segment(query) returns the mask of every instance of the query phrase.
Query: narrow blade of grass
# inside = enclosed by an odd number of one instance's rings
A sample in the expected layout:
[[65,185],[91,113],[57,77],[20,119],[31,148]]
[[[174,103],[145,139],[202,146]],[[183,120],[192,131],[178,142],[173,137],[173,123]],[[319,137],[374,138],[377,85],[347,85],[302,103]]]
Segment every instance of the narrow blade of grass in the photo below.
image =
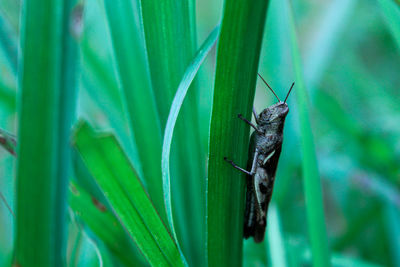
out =
[[271,260],[271,266],[277,266],[281,267],[288,266],[286,259],[285,244],[285,240],[281,226],[278,209],[275,203],[272,203],[269,208],[268,213],[268,226],[267,230],[268,242],[269,253]]
[[164,198],[166,206],[166,210],[168,221],[176,242],[177,242],[177,238],[174,226],[173,214],[172,210],[171,191],[170,162],[170,153],[173,134],[178,115],[189,87],[201,65],[211,49],[217,40],[219,31],[219,25],[212,32],[200,48],[193,60],[187,69],[183,77],[173,101],[167,122],[163,143],[162,158],[162,168],[163,184]]
[[62,39],[63,31],[63,1],[25,1],[22,6],[21,33],[21,65],[19,83],[21,90],[18,142],[17,187],[15,255],[15,265],[26,266],[63,266],[63,260],[59,249],[65,246],[61,244],[64,233],[63,225],[57,224],[61,219],[57,208],[65,203],[64,194],[58,195],[65,188],[58,188],[58,167],[60,152],[59,142],[58,138],[60,134],[59,121],[59,101],[61,86],[61,67],[64,63],[61,56]]
[[245,118],[250,118],[254,95],[259,59],[268,1],[262,0],[250,1],[242,0],[238,1],[226,0],[225,4],[217,53],[217,63],[210,132],[207,192],[207,246],[208,262],[210,266],[218,266],[223,265],[234,266],[242,262],[242,254],[244,195],[245,176],[224,161],[224,157],[228,157],[241,166],[245,166],[248,152],[249,126],[238,119],[237,114],[243,114]]
[[161,220],[127,158],[114,136],[110,135],[102,135],[96,134],[90,126],[84,122],[80,122],[74,135],[74,143],[87,167],[99,186],[113,210],[118,219],[142,252],[147,261],[152,265],[159,266],[183,266],[184,264],[178,249]]
[[[71,175],[72,167],[70,140],[71,127],[76,118],[76,111],[75,113],[78,83],[78,52],[77,41],[73,38],[73,29],[82,21],[83,11],[83,4],[77,4],[78,0],[63,0],[62,40],[61,57],[62,66],[61,67],[59,104],[58,125],[59,129],[58,136],[58,148],[57,179],[56,192],[57,200],[55,209],[56,217],[56,222],[60,232],[55,235],[55,249],[58,254],[55,258],[61,258],[65,263],[66,255],[66,242],[67,238],[66,225],[67,192],[69,179]],[[74,36],[77,38],[80,36]]]
[[297,97],[299,116],[301,148],[302,156],[302,171],[304,183],[304,190],[306,205],[307,220],[312,251],[313,266],[330,266],[330,260],[326,228],[323,205],[322,188],[318,170],[318,166],[316,157],[309,112],[310,107],[303,74],[303,70],[301,60],[294,21],[290,5],[287,0],[285,2],[288,7],[288,18],[290,31],[292,56],[296,85],[296,89],[295,93]]

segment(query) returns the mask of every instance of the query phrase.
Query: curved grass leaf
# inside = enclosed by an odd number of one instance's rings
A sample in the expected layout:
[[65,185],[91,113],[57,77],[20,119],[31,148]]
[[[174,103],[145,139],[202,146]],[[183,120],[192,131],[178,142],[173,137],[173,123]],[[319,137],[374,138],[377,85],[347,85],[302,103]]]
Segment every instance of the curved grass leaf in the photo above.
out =
[[219,31],[219,26],[217,26],[210,34],[206,41],[203,44],[195,56],[193,60],[187,69],[177,90],[177,92],[172,103],[165,130],[162,154],[162,169],[163,185],[164,197],[168,221],[176,242],[177,242],[176,232],[174,227],[171,196],[170,159],[170,153],[173,134],[178,115],[189,87],[198,71],[202,63],[217,40]]
[[90,172],[112,208],[116,216],[125,229],[141,251],[148,262],[154,266],[183,266],[184,264],[178,249],[173,239],[168,232],[140,182],[134,170],[115,137],[111,135],[104,135],[96,134],[90,126],[86,122],[81,122],[76,129],[74,136],[74,144]]
[[[172,144],[171,163],[170,167],[173,177],[172,188],[175,193],[172,200],[176,210],[180,210],[176,215],[175,227],[177,231],[177,235],[190,265],[205,266],[205,196],[206,154],[202,145],[201,146],[196,103],[196,92],[198,88],[195,82],[190,86],[195,87],[189,91],[183,104],[180,113],[174,132],[175,138]],[[157,1],[153,0],[139,0],[142,23],[145,37],[146,49],[153,89],[161,123],[161,128],[165,127],[173,99],[180,82],[195,53],[195,39],[194,25],[196,20],[194,12],[194,0],[178,2],[174,0]]]
[[254,96],[256,79],[268,1],[262,0],[251,1],[243,0],[226,0],[217,52],[217,62],[210,132],[207,190],[207,246],[208,262],[210,266],[235,266],[242,262],[242,253],[244,198],[245,177],[222,159],[227,156],[241,166],[245,166],[248,152],[249,126],[238,119],[237,114],[243,114],[246,119],[250,117]]
[[288,17],[290,32],[292,57],[297,91],[296,92],[298,106],[301,142],[302,162],[302,171],[304,183],[304,189],[306,204],[307,219],[312,252],[313,266],[330,266],[330,260],[325,222],[323,204],[321,180],[320,180],[313,138],[311,128],[309,111],[310,107],[304,79],[299,48],[298,45],[294,21],[290,5],[287,0],[285,2],[288,7]]

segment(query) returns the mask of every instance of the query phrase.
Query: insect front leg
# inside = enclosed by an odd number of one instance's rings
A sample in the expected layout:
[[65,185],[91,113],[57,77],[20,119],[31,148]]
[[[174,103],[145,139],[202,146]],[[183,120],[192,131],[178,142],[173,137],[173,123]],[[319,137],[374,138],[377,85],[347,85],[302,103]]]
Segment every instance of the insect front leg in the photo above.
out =
[[238,118],[239,118],[245,122],[253,128],[255,128],[253,129],[259,133],[259,134],[263,134],[263,132],[258,129],[257,126],[256,126],[248,120],[241,115],[243,114],[238,114]]

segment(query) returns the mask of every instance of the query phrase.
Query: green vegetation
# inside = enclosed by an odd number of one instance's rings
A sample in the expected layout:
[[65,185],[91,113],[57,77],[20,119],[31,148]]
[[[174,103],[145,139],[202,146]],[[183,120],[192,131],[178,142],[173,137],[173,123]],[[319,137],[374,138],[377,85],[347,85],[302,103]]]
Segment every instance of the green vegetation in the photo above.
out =
[[[24,1],[2,0],[0,4],[0,252],[0,266],[330,266],[400,266],[400,126],[399,93],[400,75],[400,5],[398,0],[357,1],[353,0],[318,1],[210,0],[178,2],[172,0],[88,1],[66,0]],[[257,78],[257,71],[265,78],[282,100],[293,80],[296,84],[288,100],[290,111],[285,124],[284,141],[269,212],[265,241],[260,244],[242,238],[245,189],[245,176],[222,160],[225,156],[246,167],[250,127],[236,117],[240,113],[250,120],[253,104],[258,112],[277,100]]]

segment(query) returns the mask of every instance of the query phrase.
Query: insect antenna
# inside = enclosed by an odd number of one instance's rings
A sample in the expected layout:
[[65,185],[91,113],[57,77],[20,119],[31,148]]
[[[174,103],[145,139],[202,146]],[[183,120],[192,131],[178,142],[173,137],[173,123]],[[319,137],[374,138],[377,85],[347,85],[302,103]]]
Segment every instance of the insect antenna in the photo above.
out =
[[279,102],[281,102],[278,96],[277,95],[274,91],[263,78],[259,73],[257,73],[258,75],[268,87],[276,97],[277,98]]
[[296,82],[293,82],[286,97],[284,101],[285,104],[286,102],[288,97],[295,83]]

